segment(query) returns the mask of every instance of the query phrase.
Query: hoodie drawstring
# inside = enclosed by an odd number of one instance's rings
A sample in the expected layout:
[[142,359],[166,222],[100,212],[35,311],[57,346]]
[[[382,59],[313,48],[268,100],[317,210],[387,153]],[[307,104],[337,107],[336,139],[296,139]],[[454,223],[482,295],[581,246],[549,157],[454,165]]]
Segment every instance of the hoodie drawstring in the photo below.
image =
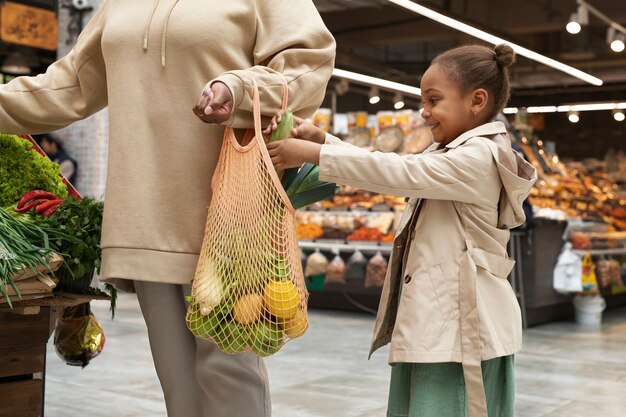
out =
[[[176,0],[172,5],[168,11],[161,38],[161,64],[164,68],[166,65],[166,45],[167,35],[170,17],[179,0]],[[159,4],[160,0],[155,0],[149,17],[145,29],[143,39],[143,50],[146,51],[148,50],[148,45],[149,33],[152,21],[157,8]]]
[[161,45],[161,63],[162,67],[166,67],[166,44],[167,34],[170,17],[179,0],[176,0],[169,10],[166,19],[164,27],[162,34]]
[[144,33],[143,42],[143,50],[146,51],[148,50],[148,40],[150,27],[156,10],[160,0],[155,0],[153,6],[153,7],[146,25]]

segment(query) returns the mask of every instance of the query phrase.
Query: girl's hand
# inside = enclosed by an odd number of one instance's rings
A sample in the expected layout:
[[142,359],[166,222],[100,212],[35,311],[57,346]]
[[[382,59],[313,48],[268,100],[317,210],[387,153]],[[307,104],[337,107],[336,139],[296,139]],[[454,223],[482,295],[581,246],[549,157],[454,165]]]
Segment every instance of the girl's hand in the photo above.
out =
[[[296,126],[291,132],[293,137],[320,144],[324,144],[326,135],[325,132],[311,124],[307,123],[302,119],[295,116]],[[263,134],[269,135],[276,129],[284,113],[285,112],[281,110],[273,117],[270,123],[264,131],[263,129]]]
[[319,161],[321,146],[322,145],[298,139],[285,139],[266,144],[273,164],[277,172],[289,168],[300,167],[303,163],[308,162],[319,166]]

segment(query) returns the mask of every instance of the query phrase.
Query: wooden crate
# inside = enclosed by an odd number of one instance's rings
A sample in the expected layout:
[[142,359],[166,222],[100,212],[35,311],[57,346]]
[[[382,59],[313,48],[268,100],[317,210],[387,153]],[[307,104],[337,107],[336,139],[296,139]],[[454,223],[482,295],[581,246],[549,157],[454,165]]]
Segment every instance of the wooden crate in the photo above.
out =
[[37,314],[17,314],[13,312],[0,311],[0,397],[2,401],[0,405],[0,417],[39,417],[43,415],[43,377],[45,370],[46,345],[51,333],[51,307],[41,307]]

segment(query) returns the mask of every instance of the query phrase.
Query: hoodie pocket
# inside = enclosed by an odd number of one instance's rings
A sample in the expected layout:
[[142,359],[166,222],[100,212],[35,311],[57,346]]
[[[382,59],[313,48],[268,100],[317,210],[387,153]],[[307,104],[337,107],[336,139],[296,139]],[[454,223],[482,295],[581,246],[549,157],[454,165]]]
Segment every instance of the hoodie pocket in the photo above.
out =
[[438,306],[444,321],[457,320],[459,317],[459,287],[458,266],[446,264],[445,263],[432,266],[428,268],[428,272],[432,286],[436,295]]

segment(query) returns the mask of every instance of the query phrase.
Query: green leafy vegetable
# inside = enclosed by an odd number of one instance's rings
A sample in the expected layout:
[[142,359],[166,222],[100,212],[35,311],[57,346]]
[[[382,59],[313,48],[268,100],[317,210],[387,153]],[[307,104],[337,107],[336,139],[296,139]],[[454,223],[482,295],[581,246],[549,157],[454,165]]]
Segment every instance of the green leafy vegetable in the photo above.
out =
[[66,254],[66,258],[62,268],[75,280],[88,278],[95,267],[99,272],[101,257],[101,251],[100,244],[103,208],[103,202],[90,198],[79,200],[70,197],[63,202],[52,216],[37,220],[49,230],[49,236],[52,247],[59,252]]
[[68,191],[60,176],[60,166],[31,149],[31,144],[26,140],[14,135],[0,134],[0,207],[5,207],[16,203],[24,193],[37,189],[48,191],[63,199],[68,196]]
[[[290,168],[279,174],[281,176],[281,182],[294,208],[298,209],[331,197],[337,194],[339,190],[335,183],[330,183],[319,181],[319,167],[309,163],[306,163],[299,168]],[[296,126],[296,122],[293,113],[291,109],[287,109],[283,114],[276,128],[269,137],[269,142],[272,142],[285,139],[292,137],[292,129]]]
[[[48,236],[44,230],[36,225],[23,220],[12,214],[10,210],[0,208],[0,294],[5,297],[11,308],[12,304],[7,292],[7,286],[11,286],[20,299],[21,295],[12,278],[15,274],[24,269],[35,269],[41,264],[46,265],[50,270],[49,263],[53,253],[49,245]],[[37,242],[39,246],[32,243]]]
[[[58,275],[62,290],[92,294],[99,294],[98,290],[89,287],[94,269],[99,273],[101,264],[101,249],[100,245],[104,202],[91,198],[84,198],[80,201],[72,197],[68,197],[50,217],[36,217],[37,221],[43,226],[48,233],[50,241],[50,246],[63,255],[65,260]],[[114,316],[116,297],[116,290],[111,284],[104,284],[111,295],[111,309]]]

